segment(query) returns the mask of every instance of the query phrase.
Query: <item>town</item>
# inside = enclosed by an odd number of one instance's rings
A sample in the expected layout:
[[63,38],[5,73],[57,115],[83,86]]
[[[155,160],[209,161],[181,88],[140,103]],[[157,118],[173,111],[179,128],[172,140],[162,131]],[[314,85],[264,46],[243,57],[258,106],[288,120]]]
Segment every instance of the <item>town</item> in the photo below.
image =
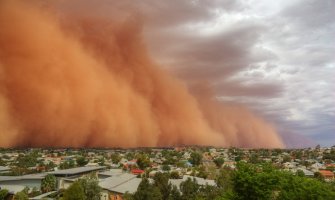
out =
[[[308,189],[302,185],[297,187],[303,187],[300,193],[296,191],[291,195],[295,195],[301,199],[307,199],[297,195],[308,195],[318,189],[318,196],[324,199],[335,199],[335,183],[334,179],[335,163],[335,146],[327,148],[320,147],[301,149],[250,149],[203,147],[198,147],[145,148],[127,149],[7,149],[0,149],[0,200],[15,199],[88,199],[114,200],[127,199],[234,199],[234,195],[240,195],[240,199],[244,199],[241,195],[247,191],[257,192],[257,184],[251,181],[260,181],[261,193],[249,194],[248,199],[269,199],[269,197],[279,197],[271,199],[285,199],[283,195],[286,195],[287,199],[296,199],[278,191],[285,190],[278,184],[266,183],[271,180],[281,182],[282,178],[287,176],[287,180],[295,180],[301,184],[316,185]],[[243,186],[239,186],[238,179],[242,177],[244,181]]]

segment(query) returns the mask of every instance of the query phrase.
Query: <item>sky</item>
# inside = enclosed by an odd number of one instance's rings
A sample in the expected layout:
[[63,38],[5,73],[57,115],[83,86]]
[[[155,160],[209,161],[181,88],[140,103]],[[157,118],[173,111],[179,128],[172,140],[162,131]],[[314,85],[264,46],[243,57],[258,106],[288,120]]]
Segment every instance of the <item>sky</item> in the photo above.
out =
[[173,1],[144,1],[143,5],[137,5],[146,14],[146,21],[144,30],[153,58],[173,73],[185,80],[190,84],[200,82],[208,83],[214,90],[217,98],[221,101],[232,101],[244,104],[275,125],[279,132],[284,135],[295,134],[306,137],[321,145],[328,146],[335,144],[335,107],[334,103],[335,51],[335,2],[331,0],[292,0],[270,1],[263,0],[233,1],[224,0],[202,1]]
[[[0,7],[0,25],[7,28],[0,29],[0,128],[8,132],[0,137],[0,146],[49,146],[58,141],[57,145],[88,146],[122,145],[126,146],[189,144],[211,144],[220,141],[217,145],[249,147],[265,147],[272,141],[271,147],[297,147],[317,145],[330,146],[335,145],[335,108],[334,104],[335,46],[335,0],[283,0],[279,1],[255,0],[162,0],[124,1],[110,0],[61,0],[7,1]],[[282,136],[284,143],[277,136],[277,132]],[[9,137],[8,141],[1,140]]]

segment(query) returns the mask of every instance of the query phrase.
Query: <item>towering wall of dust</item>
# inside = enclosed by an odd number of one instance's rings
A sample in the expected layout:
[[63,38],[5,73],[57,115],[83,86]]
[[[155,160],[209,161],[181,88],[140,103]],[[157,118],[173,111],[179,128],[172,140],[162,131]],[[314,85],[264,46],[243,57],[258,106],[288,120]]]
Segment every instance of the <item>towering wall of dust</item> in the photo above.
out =
[[0,146],[68,146],[79,147],[88,146],[113,147],[156,146],[186,144],[233,146],[279,147],[283,146],[276,134],[268,125],[245,110],[241,112],[233,108],[225,108],[218,112],[215,111],[219,104],[200,100],[191,95],[183,84],[158,68],[149,58],[141,39],[141,30],[137,21],[131,18],[123,21],[106,22],[97,18],[85,19],[81,18],[57,17],[50,11],[45,11],[38,5],[27,5],[22,1],[8,1],[0,1],[0,142]]

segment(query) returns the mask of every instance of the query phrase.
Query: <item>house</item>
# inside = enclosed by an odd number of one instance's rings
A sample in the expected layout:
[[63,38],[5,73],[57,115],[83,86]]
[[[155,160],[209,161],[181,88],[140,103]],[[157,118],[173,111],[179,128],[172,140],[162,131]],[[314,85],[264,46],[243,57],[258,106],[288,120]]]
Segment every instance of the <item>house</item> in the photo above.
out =
[[223,166],[228,167],[232,169],[235,169],[236,167],[236,162],[234,161],[225,161],[223,165]]
[[291,169],[290,171],[294,173],[295,173],[299,170],[301,170],[304,174],[305,176],[310,177],[314,177],[314,173],[312,171],[305,169],[307,168],[300,167],[299,168]]
[[1,185],[0,187],[0,191],[1,189],[5,189],[9,191],[7,192],[11,195],[14,195],[18,192],[20,192],[24,190],[25,188],[25,186],[21,185]]
[[100,165],[98,163],[94,163],[90,162],[88,163],[84,166],[89,167],[96,167]]
[[326,179],[324,180],[330,180],[328,181],[334,180],[334,173],[328,170],[319,170],[320,174]]
[[124,173],[125,172],[121,169],[109,169],[111,170],[99,172],[98,175],[98,179],[100,180],[114,176],[118,176]]
[[193,180],[194,178],[196,182],[200,185],[205,186],[205,185],[216,186],[216,184],[214,180],[209,180],[197,177],[186,175],[184,175],[182,179],[171,179],[170,178],[169,183],[171,183],[171,185],[176,186],[179,190],[180,188],[180,184],[185,181],[189,178]]
[[140,178],[136,178],[137,176],[132,174],[126,173],[122,173],[124,174],[115,175],[108,178],[104,179],[99,182],[99,186],[102,187],[103,190],[101,194],[101,200],[122,200],[122,196],[127,192],[132,193],[136,192],[137,189],[142,179]]
[[133,169],[132,168],[131,173],[135,175],[140,175],[144,173],[146,171],[139,169]]
[[324,168],[324,165],[318,162],[317,162],[313,164],[312,164],[310,168],[311,168],[311,171],[315,172],[320,171],[318,170]]
[[71,184],[79,178],[86,175],[93,173],[94,173],[97,175],[99,174],[97,173],[105,169],[107,167],[101,166],[87,166],[85,167],[80,167],[62,170],[53,171],[51,172],[47,172],[47,174],[51,174],[55,176],[56,176],[58,184],[57,183],[57,188],[60,189],[64,189],[68,188]]
[[4,166],[0,166],[0,174],[9,173],[11,169],[8,167]]
[[296,162],[285,162],[283,165],[285,169],[296,169],[298,165],[298,163]]
[[19,176],[0,176],[0,187],[11,186],[12,188],[21,187],[27,187],[31,189],[36,188],[39,190],[41,187],[41,183],[44,178],[46,175],[45,173],[41,173],[39,174],[34,174]]

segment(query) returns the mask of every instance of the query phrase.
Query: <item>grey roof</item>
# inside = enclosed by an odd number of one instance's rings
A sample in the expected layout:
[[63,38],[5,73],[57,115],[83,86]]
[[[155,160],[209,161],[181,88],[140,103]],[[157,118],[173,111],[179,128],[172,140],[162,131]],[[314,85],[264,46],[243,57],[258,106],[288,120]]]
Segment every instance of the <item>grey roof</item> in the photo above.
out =
[[112,191],[123,194],[127,192],[131,193],[135,193],[136,192],[138,187],[142,180],[141,178],[135,178],[133,179],[132,179],[123,184],[117,186],[111,189],[111,191]]
[[169,179],[169,183],[170,183],[174,186],[175,186],[179,189],[180,188],[180,184],[185,180],[181,179]]
[[1,185],[0,183],[0,188],[2,189],[6,189],[10,192],[8,193],[15,194],[18,192],[20,192],[25,189],[25,186],[21,185]]
[[204,185],[209,184],[207,185],[215,186],[216,184],[214,180],[209,180],[197,177],[185,175],[184,174],[183,179],[184,181],[188,179],[189,178],[193,179],[194,177],[195,179],[199,185]]
[[62,170],[60,170],[49,172],[46,173],[51,174],[58,176],[56,175],[74,175],[84,173],[95,171],[107,168],[103,166],[86,166],[84,167],[80,167],[68,169]]
[[110,176],[115,176],[120,175],[124,173],[122,169],[111,169],[108,171],[104,171],[99,173],[99,175]]
[[132,174],[124,173],[122,174],[113,176],[102,180],[99,184],[102,188],[107,190],[119,193],[124,193],[127,191],[131,193],[135,192],[136,191],[138,186],[141,181],[141,179],[140,178],[136,178],[137,176]]
[[2,171],[6,171],[10,170],[10,168],[6,166],[0,166],[0,173]]
[[[117,174],[102,180],[99,182],[99,186],[109,191],[123,194],[127,192],[132,193],[136,192],[137,189],[142,179],[140,178],[135,178],[138,176],[126,173],[121,173],[123,174]],[[169,182],[173,185],[177,186],[179,189],[181,183],[189,178],[193,179],[194,178],[195,178],[198,184],[201,185],[210,185],[214,186],[216,185],[214,180],[208,180],[201,178],[190,176],[185,176],[187,175],[183,176],[183,179],[170,179]],[[153,180],[149,179],[150,182],[153,182]]]
[[184,181],[185,181],[189,178],[191,178],[193,181],[193,177],[199,185],[208,185],[215,186],[216,184],[214,180],[209,180],[197,177],[185,175],[184,174],[183,179],[170,179],[169,182],[173,185],[177,186],[177,188],[180,188],[180,184]]
[[107,189],[109,189],[115,187],[124,183],[132,179],[136,178],[136,175],[125,173],[122,174],[117,176],[113,176],[102,180],[99,184],[102,188]]
[[0,176],[0,182],[3,181],[20,180],[29,180],[33,179],[35,180],[39,180],[43,179],[46,175],[45,173],[41,173],[37,174],[33,174],[20,176]]

